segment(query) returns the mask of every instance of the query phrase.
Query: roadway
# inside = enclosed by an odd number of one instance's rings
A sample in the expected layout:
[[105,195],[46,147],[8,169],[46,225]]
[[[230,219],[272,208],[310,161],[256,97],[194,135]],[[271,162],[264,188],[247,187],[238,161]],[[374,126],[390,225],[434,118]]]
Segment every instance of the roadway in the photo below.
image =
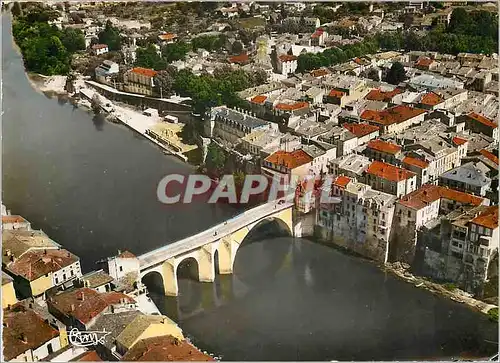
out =
[[286,209],[292,207],[293,203],[281,199],[274,202],[264,204],[248,210],[237,216],[197,234],[178,241],[149,252],[142,255],[138,256],[140,262],[141,270],[163,262],[168,259],[176,256],[199,248],[207,244],[218,240],[234,232],[268,216]]

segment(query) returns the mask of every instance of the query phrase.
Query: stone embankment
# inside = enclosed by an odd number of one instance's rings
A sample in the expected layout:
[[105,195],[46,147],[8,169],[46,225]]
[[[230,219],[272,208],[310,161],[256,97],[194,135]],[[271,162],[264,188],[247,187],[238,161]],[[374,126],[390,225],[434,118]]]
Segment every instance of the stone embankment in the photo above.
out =
[[486,314],[487,314],[490,309],[498,307],[497,306],[483,302],[473,298],[472,295],[456,288],[452,290],[448,289],[441,284],[435,283],[424,277],[415,276],[409,272],[410,267],[407,263],[396,262],[394,263],[387,263],[383,268],[383,270],[391,272],[400,278],[415,285],[415,287],[425,289],[432,293],[447,297],[454,301],[465,304]]

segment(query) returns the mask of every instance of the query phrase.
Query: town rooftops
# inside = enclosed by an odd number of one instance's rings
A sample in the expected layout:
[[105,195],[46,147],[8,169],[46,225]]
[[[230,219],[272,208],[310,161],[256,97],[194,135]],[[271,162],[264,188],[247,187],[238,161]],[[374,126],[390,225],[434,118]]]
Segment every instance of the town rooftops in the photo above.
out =
[[471,222],[473,223],[487,228],[494,229],[498,228],[499,215],[498,214],[499,210],[499,206],[490,206],[485,209],[480,215],[474,218]]
[[263,120],[236,110],[231,109],[224,106],[220,106],[222,107],[213,108],[212,111],[213,114],[225,120],[234,122],[235,123],[247,127],[251,129],[259,128],[271,124],[268,122]]
[[122,252],[119,252],[118,256],[116,257],[121,258],[137,258],[136,256],[127,250],[126,250]]
[[21,304],[16,304],[10,308],[4,309],[3,316],[3,352],[5,361],[10,361],[29,350],[35,350],[59,335],[59,332],[48,323],[33,310],[25,307]]
[[49,238],[46,234],[41,231],[15,230],[2,230],[2,260],[4,264],[8,265],[14,258],[18,258],[31,249],[37,248],[38,249],[58,249],[60,246]]
[[143,313],[137,310],[128,310],[130,311],[125,311],[110,313],[105,313],[99,316],[96,320],[92,327],[93,330],[100,331],[105,331],[109,334],[105,336],[103,345],[111,350],[115,343],[116,339],[137,316],[144,315]]
[[421,104],[430,106],[434,106],[443,102],[444,100],[441,96],[434,92],[429,92],[425,94],[424,94],[421,99],[420,102]]
[[456,136],[452,138],[452,142],[456,145],[459,146],[464,144],[468,142],[468,140],[467,140]]
[[333,182],[334,185],[338,187],[345,188],[351,181],[351,179],[349,177],[345,176],[338,176]]
[[139,67],[134,67],[136,68],[132,68],[130,72],[131,72],[149,77],[154,77],[156,76],[158,72],[152,69],[145,68]]
[[330,74],[330,72],[326,69],[322,68],[320,69],[316,69],[311,71],[310,73],[313,77],[317,78],[326,76]]
[[400,123],[425,113],[427,111],[414,108],[404,105],[399,105],[392,108],[380,111],[365,110],[361,115],[361,119],[377,123],[383,125],[390,125],[396,123]]
[[17,215],[2,215],[2,222],[3,224],[20,223],[29,223],[28,221],[21,216]]
[[434,61],[434,60],[428,57],[424,56],[418,59],[415,64],[417,66],[425,67],[429,67]]
[[106,44],[94,44],[93,46],[92,44],[92,49],[96,50],[99,49],[103,49],[108,48],[108,45]]
[[444,187],[429,184],[425,184],[420,188],[415,191],[410,193],[402,198],[399,203],[407,207],[418,210],[439,199],[447,199],[462,203],[462,204],[479,205],[483,204],[484,199],[473,195]]
[[429,165],[429,163],[422,159],[408,156],[407,157],[406,155],[402,161],[404,165],[405,164],[409,165],[423,169],[428,167]]
[[257,95],[251,99],[251,102],[257,104],[262,104],[266,101],[267,97],[268,96],[262,95]]
[[372,125],[365,123],[344,123],[342,126],[353,134],[360,138],[373,133],[379,131],[379,127],[374,125]]
[[167,33],[165,34],[161,34],[157,37],[161,40],[164,41],[169,41],[177,38],[177,35],[173,33]]
[[481,187],[491,184],[491,179],[485,176],[485,172],[476,166],[473,162],[469,162],[458,167],[450,170],[440,175],[440,177],[446,179],[464,183],[475,186]]
[[401,147],[395,144],[378,139],[374,140],[370,140],[367,145],[367,148],[375,150],[381,152],[394,155],[398,154],[401,150]]
[[86,287],[92,288],[96,288],[100,286],[104,285],[113,281],[114,279],[109,275],[102,270],[97,270],[99,271],[93,271],[86,274],[79,278],[86,283]]
[[275,110],[276,109],[284,111],[294,111],[309,107],[309,103],[304,101],[299,101],[301,102],[287,103],[279,103],[275,106]]
[[248,62],[249,61],[249,57],[248,54],[244,53],[242,53],[242,54],[234,56],[228,58],[229,62],[232,63],[243,64]]
[[44,250],[32,250],[25,253],[20,257],[8,265],[8,270],[15,274],[24,278],[29,281],[33,281],[49,273],[58,271],[80,260],[79,258],[68,251],[63,249],[46,249]]
[[298,59],[299,58],[293,55],[285,54],[283,54],[278,57],[281,62],[289,62],[294,61]]
[[365,98],[365,99],[369,100],[376,101],[390,102],[394,96],[403,92],[403,90],[396,88],[391,91],[383,91],[379,88],[380,89],[375,89],[369,92]]
[[329,96],[335,98],[341,98],[346,95],[346,92],[341,91],[336,89],[332,89],[329,93]]
[[290,152],[279,150],[266,158],[265,161],[269,162],[275,165],[284,166],[289,169],[293,169],[313,161],[313,158],[306,153],[305,151],[301,150],[297,150]]
[[470,119],[476,120],[486,126],[491,127],[489,128],[494,128],[498,127],[497,123],[494,122],[488,118],[482,115],[475,112],[472,112],[467,115]]
[[191,344],[185,340],[180,340],[172,336],[160,336],[141,340],[132,347],[122,358],[123,361],[215,361],[215,359],[208,355],[203,353]]
[[499,159],[496,155],[485,149],[481,149],[479,153],[488,159],[493,162],[497,165],[499,164]]
[[85,324],[89,322],[103,311],[110,306],[124,303],[135,303],[135,300],[125,294],[118,292],[111,292],[101,293],[89,288],[81,288],[67,291],[52,297],[48,301],[48,303],[65,315],[74,317]]
[[373,161],[368,168],[366,172],[369,174],[373,175],[386,180],[398,182],[404,180],[406,180],[412,177],[416,176],[416,174],[405,169],[403,169],[387,163],[379,161]]

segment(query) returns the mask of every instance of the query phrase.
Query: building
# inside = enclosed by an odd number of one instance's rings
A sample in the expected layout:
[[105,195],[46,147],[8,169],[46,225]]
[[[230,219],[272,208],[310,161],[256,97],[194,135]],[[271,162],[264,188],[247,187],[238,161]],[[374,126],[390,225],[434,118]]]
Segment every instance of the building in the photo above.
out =
[[466,123],[466,128],[472,131],[472,132],[481,133],[490,137],[495,141],[498,142],[499,138],[498,137],[498,124],[490,119],[476,112],[468,113],[464,118]]
[[135,67],[125,73],[123,77],[124,79],[124,90],[127,92],[142,94],[148,96],[152,96],[154,93],[154,88],[155,86],[154,79],[157,74],[155,70],[139,67]]
[[400,158],[402,154],[401,150],[402,150],[401,146],[388,142],[378,139],[369,141],[364,152],[366,156],[372,159],[385,162],[390,164],[397,165],[400,163]]
[[311,45],[314,46],[323,46],[325,45],[325,41],[327,40],[329,36],[328,32],[321,28],[318,28],[311,36]]
[[486,196],[487,192],[491,187],[492,180],[486,175],[490,170],[481,163],[470,162],[450,170],[444,173],[439,176],[439,185],[440,185],[468,193],[484,197]]
[[101,314],[112,312],[117,312],[136,309],[136,301],[124,293],[112,291],[105,293],[100,293],[93,289],[87,288],[76,288],[76,289],[65,291],[58,294],[47,299],[47,303],[49,312],[66,326],[80,330],[88,330],[96,321]]
[[92,271],[82,276],[75,281],[74,284],[75,287],[85,287],[93,289],[101,293],[108,292],[112,290],[114,280],[112,277],[102,270]]
[[46,321],[33,310],[25,307],[21,304],[17,304],[4,310],[3,315],[3,329],[2,333],[3,343],[3,357],[5,361],[30,362],[40,361],[61,348],[58,329]]
[[328,143],[332,145],[336,146],[337,152],[337,156],[343,156],[351,154],[358,145],[358,138],[351,132],[347,128],[336,126],[329,131],[322,135],[318,137],[318,140]]
[[407,170],[379,161],[373,161],[365,172],[365,179],[367,184],[370,185],[373,189],[382,191],[386,193],[394,195],[398,198],[412,192],[416,189],[416,185],[417,181],[416,174]]
[[207,112],[205,120],[205,136],[218,138],[225,142],[235,145],[240,143],[242,138],[255,131],[262,130],[268,131],[277,130],[277,125],[258,118],[249,113],[228,108],[225,106],[215,107]]
[[31,230],[31,226],[30,222],[29,222],[22,217],[18,215],[2,215],[2,226],[3,230]]
[[136,343],[123,357],[123,361],[214,361],[216,360],[207,354],[203,353],[186,340],[180,340],[170,336],[160,336],[143,339]]
[[372,90],[366,95],[365,99],[373,101],[380,101],[390,103],[394,103],[393,100],[396,95],[403,93],[403,90],[399,88],[395,88],[391,90],[383,90],[380,88]]
[[22,298],[32,297],[43,297],[46,291],[56,286],[62,285],[81,276],[81,271],[79,258],[68,251],[63,249],[31,249],[7,264],[5,268],[7,272],[13,276],[15,289]]
[[119,73],[119,65],[116,63],[109,60],[104,60],[95,70],[96,80],[99,82],[107,84],[111,82],[111,78]]
[[180,136],[185,125],[184,124],[165,122],[161,122],[154,125],[146,130],[146,134],[152,137],[152,138],[165,145],[172,151],[182,153],[188,157],[192,152],[192,151],[198,149],[197,145],[191,145],[185,144]]
[[277,57],[276,67],[277,65],[277,73],[281,74],[285,76],[295,73],[296,70],[298,65],[297,61],[298,57],[291,55],[286,54],[282,54]]
[[339,199],[339,203],[319,203],[316,216],[316,231],[323,240],[348,249],[367,257],[383,263],[387,262],[389,249],[389,241],[396,197],[389,194],[374,190],[367,185],[355,181],[345,176],[338,176],[331,185],[323,185],[329,195]]
[[416,174],[417,178],[417,188],[429,182],[430,180],[429,163],[423,158],[419,157],[405,156],[402,160],[401,166],[406,169]]
[[108,53],[109,49],[108,50],[108,45],[104,44],[95,44],[91,46],[91,50],[93,54],[98,56],[103,54]]
[[342,127],[346,129],[350,132],[357,137],[357,146],[362,145],[379,136],[380,131],[378,126],[372,125],[365,123],[342,123]]
[[17,303],[17,299],[14,288],[13,281],[12,277],[11,277],[4,272],[2,270],[2,309],[4,309],[8,307]]
[[116,280],[119,280],[131,274],[136,274],[140,269],[140,264],[139,260],[135,255],[128,251],[118,251],[118,255],[108,259],[108,272],[111,277]]
[[281,180],[286,177],[290,180],[296,177],[300,179],[307,175],[311,175],[313,172],[312,164],[314,159],[303,150],[299,149],[291,152],[282,151],[280,150],[272,154],[263,160],[261,169],[263,174],[272,179],[277,178]]
[[354,180],[362,180],[365,172],[371,164],[371,160],[365,156],[356,154],[348,154],[350,155],[342,156],[330,161],[328,164],[328,173],[334,176],[346,176]]
[[379,127],[381,134],[402,132],[414,125],[424,121],[426,111],[424,110],[414,108],[404,105],[399,105],[394,107],[380,111],[365,110],[360,116],[362,120],[371,124]]
[[303,24],[304,26],[308,28],[312,28],[316,29],[320,27],[321,23],[319,18],[307,17],[302,17],[304,18],[298,17],[288,17],[283,20],[283,24],[290,24],[299,25]]
[[174,43],[177,39],[177,34],[171,33],[166,33],[158,35],[158,39],[161,45],[171,44]]

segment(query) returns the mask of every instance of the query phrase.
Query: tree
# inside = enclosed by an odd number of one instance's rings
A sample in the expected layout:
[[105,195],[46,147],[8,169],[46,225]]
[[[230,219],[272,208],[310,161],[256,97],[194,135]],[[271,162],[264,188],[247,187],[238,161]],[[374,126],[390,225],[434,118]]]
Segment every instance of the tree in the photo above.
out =
[[157,94],[158,94],[163,98],[171,95],[173,91],[173,87],[175,80],[175,76],[176,70],[171,67],[167,67],[167,70],[159,71],[155,77],[154,82]]
[[171,62],[179,60],[184,59],[187,53],[190,51],[191,47],[190,45],[182,41],[174,43],[165,45],[161,50],[162,57],[168,62]]
[[403,65],[399,62],[394,62],[396,63],[393,63],[388,73],[387,78],[387,82],[396,85],[400,83],[406,79],[406,73]]
[[62,33],[61,40],[66,49],[71,52],[75,52],[79,50],[85,50],[85,39],[83,33],[80,29],[65,28]]
[[378,69],[374,68],[372,68],[368,71],[367,76],[367,77],[375,81],[380,81],[380,78]]
[[227,159],[225,154],[223,150],[216,144],[213,142],[209,144],[207,154],[207,159],[206,159],[216,171],[220,173],[223,169],[225,165]]
[[12,15],[15,17],[22,16],[22,9],[20,3],[16,1],[13,5],[11,11]]
[[232,53],[235,54],[241,54],[241,53],[243,49],[243,44],[241,42],[237,41],[235,41],[232,45]]
[[98,36],[100,43],[108,45],[109,50],[116,51],[120,50],[121,46],[121,37],[119,31],[112,25],[111,21],[108,20],[105,25],[105,29],[100,32]]
[[157,49],[153,44],[149,44],[146,48],[138,48],[136,52],[136,60],[135,64],[140,67],[151,68],[157,70],[162,70],[166,68],[167,64],[165,60],[159,55]]
[[91,100],[91,107],[93,111],[95,114],[99,114],[101,111],[101,106],[102,104],[99,95],[96,93],[95,92]]

